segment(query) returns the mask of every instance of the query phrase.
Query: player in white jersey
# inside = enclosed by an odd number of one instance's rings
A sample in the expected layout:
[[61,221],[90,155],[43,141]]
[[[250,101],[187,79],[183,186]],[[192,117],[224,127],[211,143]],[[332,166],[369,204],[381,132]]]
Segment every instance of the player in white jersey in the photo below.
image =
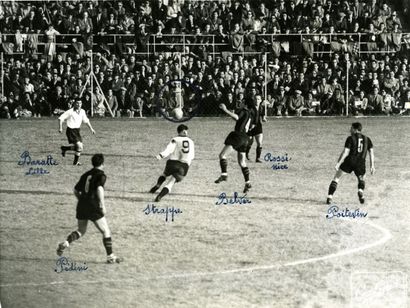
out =
[[93,129],[89,120],[85,112],[81,107],[83,103],[79,97],[75,103],[74,102],[74,107],[66,111],[58,118],[59,122],[59,131],[61,134],[63,130],[62,125],[64,121],[67,121],[67,125],[66,136],[67,136],[69,145],[67,146],[61,146],[62,156],[65,157],[66,151],[71,150],[75,151],[73,165],[80,165],[79,160],[83,147],[82,138],[80,134],[80,128],[82,123],[86,123],[90,129],[93,134],[95,134],[95,130]]
[[167,177],[170,177],[169,181],[162,189],[154,201],[159,202],[164,196],[170,192],[175,182],[180,182],[186,175],[193,159],[195,155],[194,142],[188,137],[188,127],[182,124],[177,127],[178,136],[173,138],[167,146],[165,150],[156,156],[159,161],[163,158],[169,157],[163,175],[160,176],[155,186],[151,188],[150,193],[155,193],[165,181]]

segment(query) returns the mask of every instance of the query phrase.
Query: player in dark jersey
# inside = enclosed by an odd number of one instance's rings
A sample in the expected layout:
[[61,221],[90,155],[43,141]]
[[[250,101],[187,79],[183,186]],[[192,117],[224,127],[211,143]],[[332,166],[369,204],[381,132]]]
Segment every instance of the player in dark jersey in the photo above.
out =
[[255,97],[255,106],[254,110],[256,123],[254,128],[248,132],[249,140],[248,145],[246,151],[246,157],[249,161],[249,153],[253,143],[253,139],[255,138],[257,144],[256,153],[256,163],[262,163],[262,160],[260,158],[262,150],[263,134],[262,126],[262,122],[266,122],[266,115],[261,103],[262,103],[262,97],[259,93]]
[[371,174],[375,173],[373,144],[370,138],[361,133],[362,125],[358,122],[352,124],[351,129],[351,136],[348,137],[345,143],[345,147],[339,158],[338,162],[335,167],[336,173],[329,187],[328,193],[327,204],[331,204],[333,196],[336,190],[339,181],[343,174],[354,172],[358,179],[358,195],[360,203],[364,204],[365,200],[364,196],[366,165],[366,156],[369,151]]
[[250,129],[253,128],[255,120],[252,110],[254,106],[253,100],[250,98],[246,98],[246,107],[240,110],[236,113],[229,111],[224,104],[220,104],[219,106],[222,110],[236,121],[235,128],[228,136],[225,141],[225,145],[219,155],[221,171],[221,176],[214,183],[219,183],[227,180],[227,161],[226,157],[235,149],[238,153],[238,161],[245,179],[245,187],[243,191],[244,193],[248,192],[251,187],[249,176],[250,174],[249,169],[246,165],[245,155],[249,139],[247,134]]
[[104,158],[102,154],[95,154],[92,158],[92,164],[94,168],[82,175],[79,181],[74,188],[74,192],[78,200],[76,213],[76,217],[78,221],[78,229],[70,234],[65,241],[59,244],[57,249],[57,253],[60,257],[66,248],[74,241],[84,235],[87,229],[88,220],[92,221],[103,236],[103,242],[107,255],[107,263],[118,263],[122,260],[113,254],[112,247],[112,242],[110,230],[105,216],[106,210],[104,202],[104,185],[106,181],[106,176],[103,170]]

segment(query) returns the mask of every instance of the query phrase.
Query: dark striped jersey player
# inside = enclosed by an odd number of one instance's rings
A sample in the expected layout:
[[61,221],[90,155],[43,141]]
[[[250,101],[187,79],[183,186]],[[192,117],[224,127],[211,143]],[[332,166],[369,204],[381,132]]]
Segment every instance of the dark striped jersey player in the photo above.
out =
[[78,200],[76,212],[76,216],[78,223],[78,229],[70,233],[65,241],[58,244],[57,253],[60,257],[66,248],[70,246],[72,242],[77,240],[84,235],[87,229],[88,221],[92,221],[97,228],[103,235],[103,242],[107,255],[107,263],[119,263],[122,259],[113,254],[111,234],[105,215],[106,211],[104,197],[104,187],[106,180],[106,176],[103,170],[104,164],[104,156],[101,154],[95,154],[92,158],[92,162],[93,168],[82,175],[80,179],[74,188],[74,193]]
[[246,157],[249,161],[249,154],[251,147],[253,143],[253,139],[255,138],[257,144],[256,153],[256,157],[255,161],[258,163],[262,163],[262,160],[260,158],[262,151],[263,133],[262,126],[262,122],[266,122],[266,114],[263,109],[267,107],[262,105],[262,97],[259,93],[255,97],[255,106],[253,111],[255,114],[255,127],[248,132],[249,140],[246,152]]
[[154,201],[158,202],[167,194],[171,191],[174,184],[183,180],[183,179],[187,174],[189,168],[195,156],[194,142],[188,137],[188,127],[182,124],[177,127],[178,136],[173,138],[167,146],[165,150],[156,156],[158,160],[169,157],[163,174],[159,177],[155,186],[150,189],[150,193],[155,193],[165,181],[168,176],[169,180],[159,193]]
[[331,204],[335,192],[339,181],[343,174],[349,174],[354,172],[358,180],[358,195],[360,203],[364,203],[365,201],[364,195],[366,168],[366,159],[367,153],[369,153],[371,174],[375,173],[373,144],[370,138],[361,133],[362,125],[358,122],[352,124],[350,131],[351,135],[346,140],[344,149],[340,156],[338,161],[335,167],[336,173],[329,187],[328,193],[327,204]]
[[246,107],[243,108],[236,113],[230,112],[224,104],[220,104],[220,108],[228,115],[236,121],[234,131],[230,132],[230,133],[225,140],[224,146],[219,155],[221,171],[221,175],[214,183],[219,183],[227,180],[228,176],[227,171],[227,156],[235,149],[238,153],[238,163],[241,168],[245,181],[244,193],[248,192],[251,187],[249,169],[246,164],[245,156],[249,140],[247,133],[254,127],[255,119],[255,115],[253,111],[254,106],[254,102],[252,98],[248,97],[246,100]]

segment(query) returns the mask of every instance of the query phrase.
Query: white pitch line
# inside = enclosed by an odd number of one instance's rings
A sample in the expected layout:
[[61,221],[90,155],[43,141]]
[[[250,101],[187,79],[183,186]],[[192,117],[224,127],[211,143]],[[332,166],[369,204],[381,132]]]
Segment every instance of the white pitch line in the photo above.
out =
[[383,237],[379,240],[375,242],[362,246],[355,248],[345,250],[335,253],[320,257],[310,258],[308,259],[291,262],[284,264],[284,266],[293,266],[301,264],[312,263],[329,259],[347,255],[352,254],[372,248],[383,244],[391,239],[391,235],[390,231],[378,225],[371,222],[364,222],[364,224],[367,224],[377,229],[383,233]]
[[177,273],[173,274],[148,277],[147,276],[121,279],[104,280],[64,281],[57,281],[41,283],[21,283],[1,284],[0,287],[38,286],[47,285],[76,284],[116,283],[117,282],[122,283],[126,282],[131,283],[141,280],[150,280],[167,279],[182,278],[219,275],[237,273],[262,271],[276,269],[283,267],[289,267],[322,261],[356,253],[382,245],[392,238],[391,234],[389,230],[369,221],[360,222],[360,223],[369,225],[379,230],[383,234],[382,238],[374,242],[355,248],[343,250],[338,252],[319,257],[310,258],[286,263],[251,267],[239,269],[234,269],[210,272],[199,272]]

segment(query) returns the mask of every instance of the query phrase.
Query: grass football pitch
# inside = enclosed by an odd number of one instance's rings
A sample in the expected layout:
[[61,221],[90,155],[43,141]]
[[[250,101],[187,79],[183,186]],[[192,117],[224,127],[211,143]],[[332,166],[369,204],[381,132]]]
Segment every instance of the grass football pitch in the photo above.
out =
[[[235,124],[227,118],[195,118],[188,122],[190,136],[195,142],[196,156],[186,178],[175,185],[172,193],[155,205],[161,208],[174,207],[183,211],[167,223],[163,214],[145,214],[144,209],[153,202],[155,195],[147,193],[164,169],[165,161],[157,161],[155,157],[176,134],[177,124],[160,119],[124,120],[101,119],[91,120],[97,134],[93,136],[83,124],[84,153],[81,158],[82,166],[72,166],[72,155],[61,158],[60,146],[66,143],[65,134],[59,134],[57,119],[10,120],[1,121],[0,170],[0,307],[324,307],[406,307],[409,302],[408,276],[410,269],[410,157],[409,118],[374,118],[270,119],[264,126],[264,142],[262,155],[288,156],[287,169],[272,170],[273,162],[254,163],[256,144],[252,149],[249,165],[253,187],[247,196],[251,204],[216,205],[218,195],[224,191],[230,197],[236,192],[242,197],[243,177],[233,152],[228,161],[228,182],[213,184],[220,172],[218,156],[225,138]],[[107,264],[100,233],[91,223],[85,235],[66,250],[65,256],[79,265],[86,263],[87,270],[56,273],[56,247],[76,226],[75,212],[76,200],[72,190],[81,175],[91,167],[90,160],[93,153],[103,153],[105,157],[107,219],[112,232],[114,252],[125,259],[121,264]],[[366,204],[359,204],[357,196],[357,182],[354,175],[346,175],[340,183],[333,201],[339,208],[367,212],[367,216],[359,218],[343,217],[328,219],[326,215],[329,207],[325,203],[328,186],[334,174],[334,166],[348,136],[351,123],[359,120],[363,126],[363,132],[372,139],[375,151],[376,173],[366,179]],[[44,160],[49,154],[59,165],[40,166],[50,174],[25,175],[31,167],[18,165],[21,154],[28,150],[33,160]]]

